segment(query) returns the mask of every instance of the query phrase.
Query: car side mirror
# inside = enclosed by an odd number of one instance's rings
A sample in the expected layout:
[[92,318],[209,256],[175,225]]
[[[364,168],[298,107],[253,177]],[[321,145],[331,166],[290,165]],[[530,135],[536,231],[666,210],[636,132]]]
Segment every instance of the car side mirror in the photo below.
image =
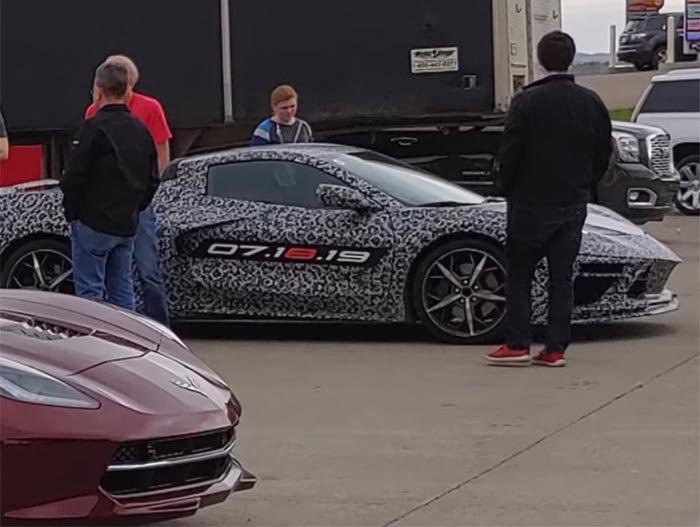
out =
[[325,184],[319,184],[316,190],[316,194],[320,201],[325,207],[347,209],[365,212],[379,209],[378,207],[356,189],[339,185]]

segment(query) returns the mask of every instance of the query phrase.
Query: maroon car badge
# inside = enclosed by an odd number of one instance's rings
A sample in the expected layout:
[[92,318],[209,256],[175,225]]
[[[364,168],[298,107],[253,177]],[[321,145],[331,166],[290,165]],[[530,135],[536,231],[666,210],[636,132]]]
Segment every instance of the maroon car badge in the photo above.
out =
[[201,395],[207,397],[206,393],[201,389],[195,379],[189,376],[185,379],[179,378],[171,380],[173,384],[181,388]]

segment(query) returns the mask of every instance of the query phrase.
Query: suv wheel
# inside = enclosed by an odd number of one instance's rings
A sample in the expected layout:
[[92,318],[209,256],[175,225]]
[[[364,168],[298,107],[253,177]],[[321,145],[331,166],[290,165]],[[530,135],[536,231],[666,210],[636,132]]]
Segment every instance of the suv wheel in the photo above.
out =
[[675,200],[676,206],[680,212],[686,215],[700,215],[700,155],[690,155],[681,160],[678,164],[678,169],[681,180],[681,185]]
[[667,51],[666,47],[661,47],[657,48],[654,52],[652,59],[653,63],[652,65],[654,70],[658,69],[660,64],[665,64],[667,61]]

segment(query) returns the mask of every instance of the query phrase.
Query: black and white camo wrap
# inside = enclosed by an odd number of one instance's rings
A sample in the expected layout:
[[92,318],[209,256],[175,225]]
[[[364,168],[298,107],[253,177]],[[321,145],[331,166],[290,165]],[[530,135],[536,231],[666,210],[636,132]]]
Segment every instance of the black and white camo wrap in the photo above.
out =
[[[414,319],[405,294],[413,267],[425,252],[447,238],[476,236],[500,246],[505,240],[505,204],[491,202],[465,207],[409,208],[344,169],[334,157],[357,149],[322,145],[296,145],[239,149],[184,159],[173,163],[171,177],[162,183],[153,203],[157,218],[161,265],[166,279],[171,313],[174,319],[227,318],[305,319],[380,322],[399,322]],[[680,259],[664,245],[606,209],[590,206],[581,251],[575,266],[576,281],[607,280],[605,292],[592,303],[575,306],[574,322],[595,323],[655,314],[661,306],[644,294],[668,294],[663,287]],[[318,208],[312,209],[222,199],[206,195],[207,170],[213,165],[263,159],[292,161],[318,168],[359,191],[380,210],[367,215],[348,210]],[[231,239],[238,243],[264,243],[271,246],[318,245],[387,249],[377,264],[370,267],[359,267],[193,257],[194,248],[205,239]],[[6,259],[9,246],[16,248],[21,240],[39,236],[69,237],[58,188],[35,190],[11,189],[0,194],[2,213],[0,236],[0,258]],[[533,287],[533,324],[545,324],[547,315],[547,270],[544,261],[538,269]]]

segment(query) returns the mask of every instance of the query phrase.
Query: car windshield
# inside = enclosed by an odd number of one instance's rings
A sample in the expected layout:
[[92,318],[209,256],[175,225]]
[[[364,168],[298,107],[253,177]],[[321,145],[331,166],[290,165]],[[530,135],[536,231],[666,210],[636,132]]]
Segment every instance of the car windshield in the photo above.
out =
[[363,151],[351,154],[342,154],[333,158],[334,162],[354,175],[363,179],[385,193],[407,206],[454,205],[471,205],[483,203],[486,199],[479,194],[469,191],[417,168],[387,156],[375,152]]

